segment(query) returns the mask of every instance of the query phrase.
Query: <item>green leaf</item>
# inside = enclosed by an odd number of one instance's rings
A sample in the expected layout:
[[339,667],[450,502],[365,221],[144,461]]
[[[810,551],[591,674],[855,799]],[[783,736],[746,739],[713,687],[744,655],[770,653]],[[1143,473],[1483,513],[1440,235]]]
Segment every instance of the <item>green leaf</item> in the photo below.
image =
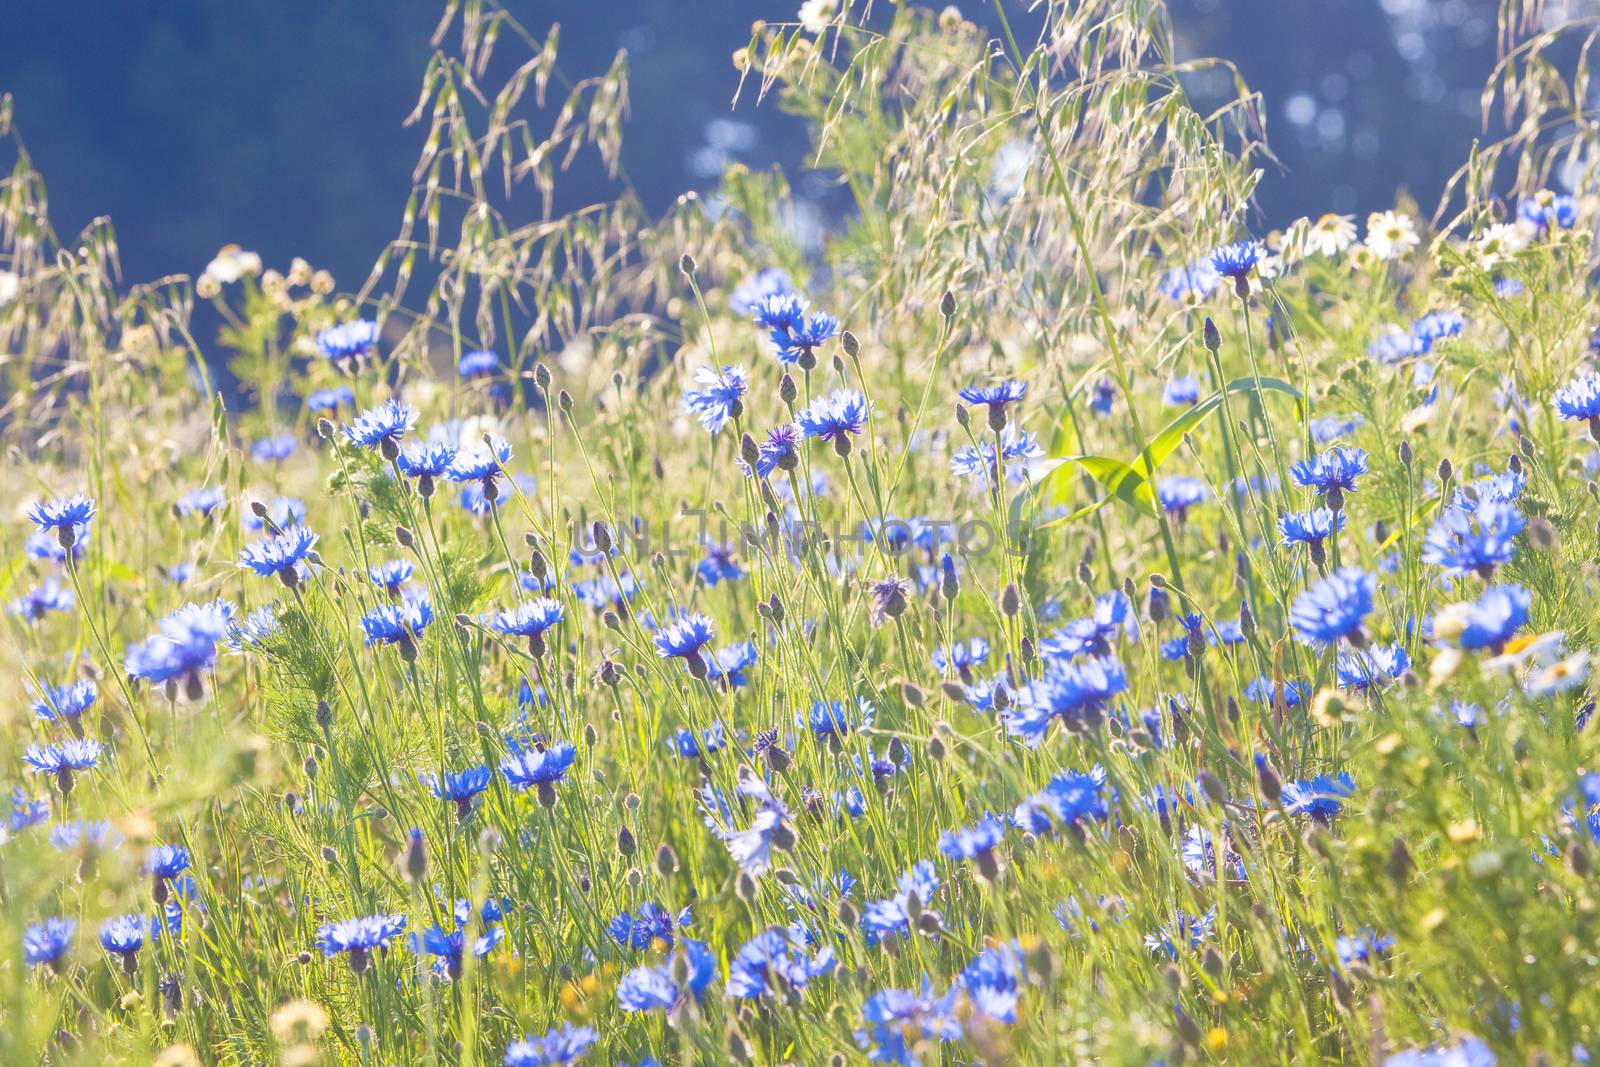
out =
[[1084,470],[1107,489],[1107,494],[1069,514],[1044,524],[1044,528],[1075,522],[1089,515],[1112,500],[1122,500],[1144,514],[1156,515],[1158,508],[1152,483],[1155,472],[1177,448],[1185,436],[1194,430],[1231,395],[1276,392],[1295,399],[1297,419],[1304,417],[1304,399],[1297,389],[1277,377],[1252,377],[1236,379],[1184,411],[1147,442],[1130,464],[1104,456],[1080,455],[1057,457],[1062,461],[1016,498],[1011,509],[1014,518],[1018,517],[1036,495],[1051,503],[1063,503],[1067,496],[1067,483],[1061,472],[1076,468]]

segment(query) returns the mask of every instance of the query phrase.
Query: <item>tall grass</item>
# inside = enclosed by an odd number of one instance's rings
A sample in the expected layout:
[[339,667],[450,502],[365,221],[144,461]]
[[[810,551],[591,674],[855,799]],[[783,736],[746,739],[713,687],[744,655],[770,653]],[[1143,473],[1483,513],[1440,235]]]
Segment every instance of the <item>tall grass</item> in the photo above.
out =
[[[1595,157],[1584,24],[1510,4],[1484,112],[1510,134],[1473,150],[1431,217],[1402,202],[1415,244],[1327,219],[1256,233],[1250,195],[1269,156],[1262,104],[1227,65],[1178,62],[1163,6],[1130,0],[1059,3],[993,7],[994,38],[950,10],[807,4],[804,21],[758,24],[724,76],[734,92],[805,119],[808,170],[849,202],[839,219],[812,226],[784,174],[731,167],[715,190],[652,218],[622,165],[628,64],[575,81],[558,64],[557,40],[489,2],[447,4],[411,121],[424,144],[393,240],[363,281],[227,249],[197,276],[127,282],[108,220],[63,240],[7,102],[0,123],[15,164],[0,185],[0,354],[10,516],[0,527],[6,619],[0,766],[19,790],[0,852],[0,1064],[479,1064],[541,1062],[522,1041],[565,1025],[594,1028],[583,1062],[1381,1063],[1401,1050],[1479,1040],[1505,1063],[1573,1063],[1593,1041],[1597,960],[1589,664],[1596,612],[1595,444],[1552,401],[1594,365]],[[814,351],[782,364],[746,302],[760,277],[840,321]],[[788,463],[754,476],[768,430],[825,409],[834,389],[859,391],[871,412],[839,446],[807,439]],[[1342,567],[1374,578],[1362,631],[1314,642],[1295,606]],[[406,473],[428,435],[461,454],[504,440],[491,490]],[[1433,551],[1457,521],[1491,522],[1498,496],[1517,519],[1491,564],[1450,571]],[[1457,605],[1511,585],[1530,592],[1527,620],[1474,649]],[[743,366],[749,387],[712,434],[683,405],[700,369]],[[320,539],[288,581],[239,565],[251,545],[301,521]],[[1370,456],[1353,490],[1316,499],[1295,468],[1336,444]],[[407,919],[386,951],[352,957],[324,924],[379,914]],[[98,512],[69,550],[27,510],[80,492]],[[80,734],[105,746],[97,768],[37,774],[23,758]],[[392,397],[420,412],[395,449],[347,433]],[[100,924],[125,913],[164,919],[126,964],[99,944]],[[1324,503],[1345,522],[1315,550],[1283,540],[1279,520]],[[613,919],[653,904],[693,922],[638,946]],[[555,191],[577,159],[596,162],[613,185],[560,212]],[[66,949],[25,966],[25,934],[54,916],[77,921]],[[98,698],[75,722],[33,708],[69,681],[94,681]],[[1211,271],[1213,249],[1255,236],[1263,258],[1235,284]],[[483,765],[488,785],[462,806],[434,795],[429,778]],[[1026,381],[1003,426],[958,388]],[[1225,107],[1198,112],[1185,87],[1206,66],[1237,90]],[[518,775],[569,743],[576,755],[561,781],[517,789]],[[457,968],[408,940],[435,925],[467,943]],[[186,847],[192,865],[170,881],[148,871],[156,845]],[[752,938],[789,938],[790,966],[750,967]],[[565,617],[533,640],[496,613],[552,610]],[[992,849],[946,840],[993,812],[1004,822]],[[703,615],[716,637],[685,657],[672,628]],[[670,1005],[625,1011],[648,966]],[[340,353],[336,326],[374,322],[377,343]],[[221,599],[231,614],[209,630],[178,609]],[[410,568],[403,592],[368,576],[394,559]],[[754,661],[735,682],[731,646],[748,640]],[[486,375],[457,369],[484,349],[499,355]]]

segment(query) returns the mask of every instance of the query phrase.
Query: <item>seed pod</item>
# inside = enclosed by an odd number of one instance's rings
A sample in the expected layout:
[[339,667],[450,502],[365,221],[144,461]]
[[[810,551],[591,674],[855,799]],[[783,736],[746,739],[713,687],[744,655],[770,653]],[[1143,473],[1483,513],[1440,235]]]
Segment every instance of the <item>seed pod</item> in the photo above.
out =
[[414,883],[419,883],[426,877],[428,865],[424,836],[420,829],[413,829],[410,834],[405,863],[406,874]]
[[860,348],[859,342],[856,336],[849,330],[844,330],[841,335],[841,346],[846,354],[853,359],[858,356]]
[[696,261],[687,251],[681,255],[679,262],[679,269],[684,274],[691,277],[696,273]]
[[678,870],[678,858],[670,845],[663,843],[658,849],[655,858],[654,867],[658,875],[663,878],[671,877]]
[[941,314],[947,319],[952,317],[955,313],[957,309],[957,304],[956,299],[952,291],[946,290],[941,298],[940,307]]
[[1220,334],[1210,316],[1206,316],[1203,326],[1203,344],[1213,354],[1217,353],[1220,348]]

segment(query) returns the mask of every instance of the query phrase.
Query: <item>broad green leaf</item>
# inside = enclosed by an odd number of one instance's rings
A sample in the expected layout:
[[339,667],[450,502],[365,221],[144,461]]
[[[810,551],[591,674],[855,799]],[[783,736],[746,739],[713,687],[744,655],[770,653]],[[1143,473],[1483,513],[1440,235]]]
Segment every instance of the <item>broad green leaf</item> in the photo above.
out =
[[1046,527],[1074,522],[1085,517],[1114,499],[1122,500],[1143,513],[1153,515],[1157,514],[1157,503],[1152,483],[1155,472],[1176,449],[1186,435],[1193,431],[1211,414],[1220,409],[1228,396],[1274,392],[1295,398],[1297,418],[1303,416],[1303,398],[1297,389],[1280,379],[1269,377],[1236,379],[1184,411],[1147,442],[1130,464],[1104,456],[1082,455],[1059,457],[1060,463],[1016,498],[1011,509],[1014,518],[1018,517],[1034,497],[1042,497],[1047,503],[1064,504],[1068,494],[1068,483],[1061,473],[1075,468],[1084,470],[1106,488],[1108,494],[1069,514],[1045,523]]

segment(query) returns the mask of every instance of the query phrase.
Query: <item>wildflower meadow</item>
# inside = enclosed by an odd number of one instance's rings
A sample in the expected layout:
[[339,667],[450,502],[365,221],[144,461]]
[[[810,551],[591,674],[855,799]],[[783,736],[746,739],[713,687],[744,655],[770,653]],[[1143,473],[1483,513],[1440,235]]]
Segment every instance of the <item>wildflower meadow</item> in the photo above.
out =
[[[1042,0],[977,9],[815,0],[766,23],[718,70],[731,100],[789,112],[806,142],[802,174],[730,165],[708,190],[649,213],[620,160],[630,93],[626,54],[599,72],[563,67],[557,30],[489,0],[451,0],[442,11],[410,125],[422,149],[414,173],[393,175],[396,234],[362,279],[229,246],[185,277],[124,278],[113,220],[58,233],[18,106],[0,105],[0,432],[3,442],[0,788],[0,1064],[284,1067],[597,1064],[1578,1064],[1600,1050],[1600,732],[1592,725],[1600,550],[1600,143],[1587,67],[1594,24],[1530,0],[1506,0],[1484,130],[1437,203],[1262,226],[1251,193],[1273,159],[1264,103],[1227,64],[1178,60],[1166,9],[1154,0]],[[1197,110],[1186,87],[1201,72],[1232,87],[1226,105]],[[798,181],[833,189],[837,218],[797,211]]]

